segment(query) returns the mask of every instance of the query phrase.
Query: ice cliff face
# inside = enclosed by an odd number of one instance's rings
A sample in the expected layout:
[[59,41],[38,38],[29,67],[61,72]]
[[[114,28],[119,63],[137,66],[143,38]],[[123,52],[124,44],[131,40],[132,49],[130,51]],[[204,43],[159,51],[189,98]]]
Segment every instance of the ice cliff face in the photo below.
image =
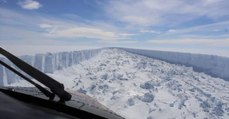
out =
[[[96,49],[94,50],[86,50],[70,52],[51,53],[43,54],[36,54],[35,56],[25,55],[20,57],[20,59],[21,59],[34,67],[39,70],[45,73],[52,73],[57,70],[60,70],[67,67],[77,64],[82,61],[90,59],[90,58],[95,56],[99,53],[101,49]],[[11,84],[21,79],[19,77],[4,67],[0,65],[0,85],[7,84]],[[0,57],[1,58],[0,60],[1,60],[12,66],[14,66],[11,62],[4,58],[2,58]],[[14,68],[18,69],[17,67]]]
[[179,64],[180,64],[193,67],[194,70],[199,72],[203,72],[212,76],[217,77],[223,78],[225,80],[229,81],[229,58],[227,57],[223,57],[211,55],[194,54],[188,53],[166,52],[168,51],[157,51],[147,50],[135,49],[121,48],[124,50],[133,53],[146,56],[149,57],[154,58],[172,63]]
[[97,56],[73,66],[65,69],[56,71],[52,74],[48,74],[61,82],[70,90],[77,90],[94,98],[115,112],[128,119],[152,119],[156,118],[165,119],[171,118],[202,119],[224,119],[229,118],[229,82],[219,78],[215,78],[203,73],[194,72],[192,68],[181,65],[173,64],[139,55],[134,54],[118,49],[105,49],[98,54]]
[[[221,78],[227,81],[229,80],[229,58],[209,55],[192,54],[188,53],[180,53],[172,52],[158,51],[144,50],[136,49],[120,48],[123,50],[133,53],[165,61],[170,62],[168,63],[181,64],[187,66],[193,67],[194,70],[199,72],[203,72],[212,76]],[[94,50],[88,50],[69,52],[52,53],[42,54],[37,54],[34,56],[24,55],[26,56],[21,56],[20,58],[41,71],[45,73],[52,73],[57,70],[61,70],[62,69],[73,65],[97,55],[101,50],[102,49],[96,49]],[[7,84],[11,84],[20,79],[20,77],[19,77],[7,69],[6,69],[0,65],[0,85]],[[0,57],[0,60],[4,61],[13,66],[10,62],[5,59]]]

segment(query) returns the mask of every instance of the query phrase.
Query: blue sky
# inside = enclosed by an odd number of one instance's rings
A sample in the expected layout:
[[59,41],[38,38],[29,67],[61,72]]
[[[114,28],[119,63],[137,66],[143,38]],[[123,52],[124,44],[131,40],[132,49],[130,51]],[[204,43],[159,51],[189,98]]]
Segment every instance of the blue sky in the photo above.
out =
[[108,47],[112,46],[121,47],[127,47],[147,49],[187,52],[213,54],[225,56],[229,56],[229,0],[0,0],[0,42],[1,46],[15,53],[30,51],[32,49],[61,50],[74,49]]

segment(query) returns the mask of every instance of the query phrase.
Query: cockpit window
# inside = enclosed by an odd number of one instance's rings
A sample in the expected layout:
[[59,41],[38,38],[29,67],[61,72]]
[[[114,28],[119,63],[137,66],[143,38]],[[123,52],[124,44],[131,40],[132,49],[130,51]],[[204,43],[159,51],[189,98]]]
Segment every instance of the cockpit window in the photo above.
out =
[[[108,111],[108,113],[103,113],[99,112],[99,115],[106,115],[111,112],[112,117],[132,119],[175,118],[185,118],[189,119],[198,118],[218,118],[220,119],[229,118],[229,32],[229,1],[225,0],[194,0],[190,1],[186,0],[108,0],[57,0],[53,1],[47,0],[0,0],[0,43],[1,47],[0,62],[0,87],[22,93],[31,94],[42,99],[65,102],[67,106],[76,107],[87,111],[94,110],[93,114],[97,113],[93,107]],[[31,91],[36,93],[26,93]]]

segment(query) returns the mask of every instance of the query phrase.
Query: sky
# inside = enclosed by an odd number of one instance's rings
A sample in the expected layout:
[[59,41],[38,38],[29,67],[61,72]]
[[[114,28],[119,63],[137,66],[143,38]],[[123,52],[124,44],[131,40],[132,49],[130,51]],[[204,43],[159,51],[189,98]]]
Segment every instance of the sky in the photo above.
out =
[[34,52],[46,52],[72,50],[83,49],[89,49],[105,47],[123,47],[169,51],[187,52],[225,56],[229,57],[229,0],[0,0],[0,46],[18,55]]

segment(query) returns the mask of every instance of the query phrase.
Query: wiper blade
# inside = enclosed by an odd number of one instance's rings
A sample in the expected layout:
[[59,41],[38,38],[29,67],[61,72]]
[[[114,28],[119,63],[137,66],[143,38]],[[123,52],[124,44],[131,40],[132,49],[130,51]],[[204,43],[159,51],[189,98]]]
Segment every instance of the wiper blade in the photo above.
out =
[[50,92],[46,89],[33,81],[27,77],[16,70],[10,66],[8,65],[4,62],[0,60],[0,64],[7,68],[13,72],[27,81],[32,84],[40,90],[45,96],[49,97],[50,100],[53,100],[55,95],[54,94]]
[[64,90],[64,85],[55,80],[38,70],[28,64],[15,56],[7,51],[0,47],[0,54],[1,54],[11,61],[14,64],[23,71],[41,83],[46,86],[55,94],[59,97],[61,102],[68,101],[71,99],[72,95]]

